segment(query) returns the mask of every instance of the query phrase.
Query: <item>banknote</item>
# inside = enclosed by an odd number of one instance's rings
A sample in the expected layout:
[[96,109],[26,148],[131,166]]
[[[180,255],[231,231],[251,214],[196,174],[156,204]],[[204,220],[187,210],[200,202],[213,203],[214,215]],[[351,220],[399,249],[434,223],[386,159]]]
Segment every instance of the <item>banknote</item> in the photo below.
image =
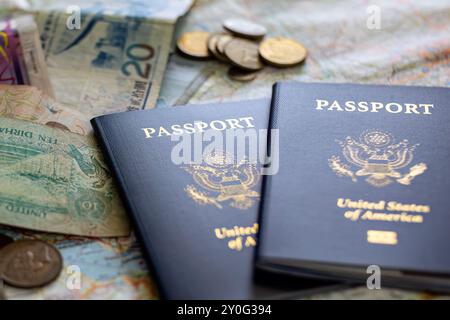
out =
[[101,237],[124,236],[129,234],[130,228],[121,202],[113,183],[110,173],[92,136],[83,136],[59,129],[10,118],[0,118],[0,186],[0,224],[48,232]]
[[92,127],[89,121],[89,115],[83,114],[66,106],[60,104],[40,90],[34,87],[23,85],[0,85],[0,116],[5,117],[14,118],[59,128],[83,135],[87,135],[92,133]]
[[[193,0],[136,0],[132,1],[110,0],[32,0],[27,12],[32,12],[38,25],[49,73],[57,100],[82,112],[87,112],[98,115],[120,111],[153,108],[156,103],[171,47],[172,37],[176,19],[190,8]],[[80,25],[69,29],[67,25],[73,22],[78,13]],[[74,11],[74,20],[67,12],[67,8],[80,8],[79,12]]]
[[0,84],[25,84],[32,85],[39,88],[47,94],[53,97],[53,90],[48,76],[47,67],[45,62],[38,31],[37,26],[31,15],[25,15],[12,18],[5,18],[0,21]]

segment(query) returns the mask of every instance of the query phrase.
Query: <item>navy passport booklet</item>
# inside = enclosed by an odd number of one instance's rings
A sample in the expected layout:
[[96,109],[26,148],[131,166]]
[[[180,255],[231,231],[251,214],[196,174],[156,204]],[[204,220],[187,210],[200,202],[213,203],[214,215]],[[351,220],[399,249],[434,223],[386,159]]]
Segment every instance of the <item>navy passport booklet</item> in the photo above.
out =
[[283,282],[283,276],[265,278],[254,273],[254,250],[259,230],[257,219],[262,184],[258,166],[243,160],[238,163],[223,161],[234,155],[228,149],[217,147],[209,156],[196,162],[193,156],[198,142],[205,147],[213,141],[202,142],[201,135],[212,129],[215,134],[223,133],[229,129],[253,130],[267,129],[269,116],[270,99],[216,104],[127,112],[102,116],[91,121],[114,174],[128,212],[142,245],[153,276],[157,283],[162,297],[170,299],[244,299],[279,296],[296,292],[302,289],[310,289],[323,284],[313,281]]
[[282,82],[274,85],[270,121],[270,128],[279,130],[279,172],[265,177],[264,184],[260,237],[257,263],[260,268],[310,276],[361,281],[365,283],[369,275],[381,270],[381,284],[437,290],[449,290],[450,284],[450,90],[446,88]]

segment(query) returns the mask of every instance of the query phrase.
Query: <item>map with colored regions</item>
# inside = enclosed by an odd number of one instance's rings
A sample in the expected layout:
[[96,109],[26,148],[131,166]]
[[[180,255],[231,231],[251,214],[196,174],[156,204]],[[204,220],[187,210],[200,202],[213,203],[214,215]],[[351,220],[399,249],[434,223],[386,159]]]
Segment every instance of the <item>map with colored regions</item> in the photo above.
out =
[[[166,100],[178,90],[179,98],[170,100],[176,104],[212,102],[270,97],[273,82],[284,80],[291,80],[311,82],[343,82],[383,84],[438,86],[450,86],[449,56],[450,50],[450,2],[443,0],[417,1],[407,0],[398,1],[380,0],[368,1],[358,0],[342,0],[337,3],[331,0],[301,1],[244,1],[233,0],[229,1],[197,1],[189,14],[181,18],[177,24],[176,37],[185,31],[202,30],[221,33],[223,20],[229,17],[242,17],[264,25],[268,30],[268,36],[280,36],[292,38],[302,43],[309,50],[306,62],[293,68],[281,69],[267,67],[260,72],[255,80],[244,83],[231,80],[227,75],[228,65],[216,61],[210,62],[191,62],[178,58],[170,60],[160,96],[160,100]],[[380,16],[380,29],[368,29],[367,24],[373,9],[378,8]],[[175,70],[179,70],[178,77],[175,81]],[[183,79],[185,91],[181,90]]]
[[[173,54],[169,61],[158,102],[158,107],[195,103],[256,98],[270,96],[273,82],[281,80],[370,83],[437,86],[450,86],[450,4],[447,0],[403,1],[377,0],[368,2],[364,0],[343,0],[338,2],[330,0],[303,1],[239,0],[200,0],[195,2],[189,13],[178,22],[175,37],[184,31],[201,30],[216,32],[222,31],[221,21],[228,17],[243,17],[265,25],[269,31],[269,36],[286,36],[302,42],[308,50],[308,56],[305,63],[294,68],[284,69],[266,68],[250,83],[234,82],[227,77],[227,66],[215,61],[203,62],[187,60]],[[58,280],[45,288],[32,290],[5,288],[8,299],[154,299],[158,297],[154,283],[146,269],[139,245],[134,237],[115,239],[91,239],[24,232],[6,228],[0,231],[16,238],[42,239],[54,244],[61,250],[65,263],[65,269]],[[425,293],[391,289],[373,290],[360,287],[313,296],[308,299],[426,299],[446,298]],[[378,30],[367,28],[368,10],[369,5],[379,6],[382,24]],[[81,282],[77,283],[77,270],[81,275]]]
[[51,284],[42,288],[34,289],[19,289],[6,287],[6,295],[8,299],[156,299],[158,295],[153,282],[149,276],[145,263],[142,257],[141,250],[134,236],[121,238],[93,239],[72,236],[56,235],[26,231],[19,232],[10,228],[2,227],[0,232],[16,239],[39,239],[54,245],[60,250],[64,261],[64,268],[59,278]]

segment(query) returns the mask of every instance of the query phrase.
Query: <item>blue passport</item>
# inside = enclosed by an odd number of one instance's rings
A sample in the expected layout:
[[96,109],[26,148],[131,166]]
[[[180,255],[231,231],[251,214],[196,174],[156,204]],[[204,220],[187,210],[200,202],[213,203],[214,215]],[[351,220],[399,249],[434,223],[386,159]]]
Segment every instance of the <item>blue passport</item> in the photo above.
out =
[[276,174],[266,176],[264,180],[260,238],[257,264],[259,268],[297,275],[364,282],[372,275],[381,274],[381,285],[449,291],[450,285],[450,199],[449,195],[450,187],[450,90],[446,88],[314,83],[283,82],[274,84],[269,128],[278,130],[279,168]]
[[250,163],[244,159],[236,164],[223,161],[230,156],[230,147],[216,148],[209,157],[196,159],[199,145],[203,153],[212,140],[205,135],[211,132],[218,135],[215,140],[226,136],[221,133],[250,129],[254,130],[267,129],[269,119],[270,99],[202,105],[191,105],[180,107],[128,112],[101,116],[92,120],[93,126],[114,174],[128,212],[144,250],[152,274],[157,283],[161,297],[169,299],[246,299],[283,296],[313,291],[328,283],[304,280],[293,282],[280,275],[267,277],[261,272],[254,273],[254,255],[259,227],[257,220],[262,181],[257,163]]

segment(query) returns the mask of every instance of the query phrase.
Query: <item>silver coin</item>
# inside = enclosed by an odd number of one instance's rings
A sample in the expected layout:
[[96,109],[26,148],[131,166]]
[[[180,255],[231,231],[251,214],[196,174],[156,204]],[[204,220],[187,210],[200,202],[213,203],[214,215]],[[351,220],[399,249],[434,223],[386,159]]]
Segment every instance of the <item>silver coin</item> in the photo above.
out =
[[224,55],[225,53],[225,48],[228,43],[235,38],[229,34],[223,34],[219,39],[216,45],[217,51],[222,54]]
[[218,44],[225,34],[221,33],[216,33],[211,36],[208,40],[208,49],[213,56],[219,60],[225,62],[229,60],[224,56],[223,52],[219,52],[218,48],[219,50]]
[[226,45],[225,50],[225,54],[230,61],[236,66],[242,69],[252,71],[256,71],[262,69],[264,66],[260,58],[258,50],[259,47],[257,43],[249,40],[239,38],[235,38]]
[[263,26],[248,20],[231,18],[233,19],[228,19],[223,22],[223,27],[227,30],[239,36],[254,39],[258,39],[263,37],[267,33],[267,29]]

